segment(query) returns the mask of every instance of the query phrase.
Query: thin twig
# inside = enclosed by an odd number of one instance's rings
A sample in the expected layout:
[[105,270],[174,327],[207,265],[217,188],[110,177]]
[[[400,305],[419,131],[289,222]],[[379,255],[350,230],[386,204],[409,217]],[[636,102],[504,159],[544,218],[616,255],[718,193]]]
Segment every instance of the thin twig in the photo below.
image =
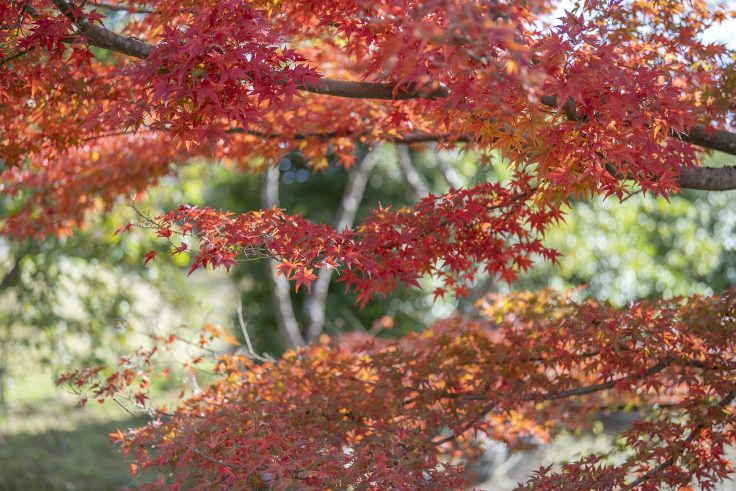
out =
[[495,406],[495,402],[490,402],[484,406],[476,417],[469,421],[458,431],[454,431],[451,435],[433,443],[436,447],[456,439],[470,429],[477,423],[485,417]]
[[129,414],[140,421],[143,421],[146,426],[147,426],[162,437],[176,444],[184,447],[199,455],[209,461],[219,465],[234,469],[243,469],[243,467],[225,462],[210,455],[189,444],[182,442],[175,438],[163,432],[154,426],[151,422],[146,420],[133,412],[114,397],[111,399],[119,406]]
[[[664,470],[676,463],[678,457],[671,457],[666,460],[632,482],[623,489],[626,491],[631,490],[642,484]],[[736,391],[732,391],[723,398],[717,406],[723,408],[727,406],[733,401],[736,396]],[[701,424],[692,430],[688,437],[684,441],[684,443],[689,443],[693,441],[697,435],[705,426],[705,424]]]
[[27,49],[16,53],[7,57],[0,59],[0,66],[26,55],[33,51],[35,48],[35,46],[32,46]]
[[258,360],[266,362],[274,361],[273,357],[264,357],[255,352],[249,335],[247,329],[247,325],[244,319],[243,314],[242,301],[239,296],[238,300],[237,309],[238,318],[239,324],[247,346],[247,348],[251,356]]

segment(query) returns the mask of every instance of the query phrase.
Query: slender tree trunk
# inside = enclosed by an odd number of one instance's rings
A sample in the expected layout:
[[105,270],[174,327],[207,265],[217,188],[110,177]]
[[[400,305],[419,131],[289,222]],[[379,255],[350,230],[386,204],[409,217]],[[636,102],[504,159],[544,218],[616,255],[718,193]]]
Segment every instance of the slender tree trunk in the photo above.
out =
[[[338,210],[335,226],[337,230],[341,230],[352,227],[360,204],[363,198],[370,174],[377,161],[377,150],[373,148],[351,169],[348,178],[348,182],[344,191]],[[326,301],[333,270],[329,268],[321,268],[318,274],[318,278],[312,286],[312,290],[305,304],[305,311],[308,321],[306,336],[308,342],[316,340],[323,331],[326,320]]]
[[452,187],[450,188],[458,189],[462,188],[464,185],[461,178],[455,170],[451,168],[446,159],[445,159],[440,155],[436,145],[434,147],[434,153],[436,160],[438,169],[447,183]]
[[[7,399],[7,385],[10,363],[10,349],[12,341],[12,319],[4,318],[3,335],[0,341],[0,409],[5,415],[7,421],[10,414],[8,410]],[[16,284],[20,278],[21,268],[21,263],[28,253],[28,250],[22,250],[17,254],[13,260],[13,264],[10,269],[4,276],[0,282],[0,295],[1,295]]]
[[396,147],[397,161],[403,176],[412,191],[412,198],[415,203],[429,194],[428,186],[427,186],[422,178],[415,168],[413,164],[411,153],[408,146],[404,144],[397,144]]
[[[293,348],[301,347],[306,344],[295,316],[292,303],[289,283],[283,275],[278,275],[276,269],[279,263],[275,260],[269,259],[269,277],[271,285],[271,290],[275,305],[278,327],[280,335],[288,347]],[[279,180],[280,174],[278,166],[269,166],[263,177],[262,186],[262,205],[264,209],[272,208],[279,206]]]
[[3,278],[0,282],[0,294],[6,289],[14,285],[19,277],[20,273],[20,265],[23,258],[25,257],[26,253],[20,253],[14,261],[13,265],[10,270]]

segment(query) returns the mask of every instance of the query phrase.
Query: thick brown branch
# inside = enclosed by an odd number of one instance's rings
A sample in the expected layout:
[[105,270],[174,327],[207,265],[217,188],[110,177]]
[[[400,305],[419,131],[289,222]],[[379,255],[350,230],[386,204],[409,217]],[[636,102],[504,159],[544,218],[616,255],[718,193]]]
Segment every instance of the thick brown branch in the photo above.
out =
[[704,167],[681,167],[680,170],[679,184],[681,188],[700,190],[719,191],[736,189],[736,167],[731,166],[714,168]]
[[[681,188],[686,189],[716,191],[720,191],[736,189],[736,166],[712,167],[681,167],[680,171],[679,184]],[[269,139],[287,138],[297,140],[303,140],[312,138],[321,139],[329,139],[339,137],[358,137],[368,135],[364,133],[321,132],[315,133],[297,133],[291,136],[277,133],[271,134],[266,134],[255,131],[248,131],[249,134]],[[417,132],[399,136],[388,135],[381,140],[398,144],[430,143],[448,139],[451,136]],[[467,142],[471,140],[467,135],[453,138],[457,142]],[[447,175],[446,163],[438,159],[438,164],[442,172]],[[244,129],[237,128],[226,131],[232,134],[245,133]],[[453,180],[452,185],[458,186]],[[721,132],[730,135],[728,132]]]
[[728,131],[714,129],[708,130],[703,124],[692,128],[687,134],[682,134],[675,132],[671,132],[672,136],[694,145],[713,150],[719,151],[733,155],[736,155],[736,134]]
[[[428,88],[409,85],[400,85],[389,83],[378,83],[346,81],[322,78],[314,84],[298,87],[302,91],[339,97],[390,100],[403,100],[415,98],[439,98],[446,97],[450,94],[447,89],[441,86]],[[154,46],[144,41],[135,38],[123,36],[98,25],[92,25],[84,17],[76,18],[71,14],[71,4],[65,0],[53,0],[56,7],[70,19],[78,29],[80,34],[86,37],[90,44],[102,48],[143,59],[147,58],[153,50]]]
[[133,7],[126,5],[119,5],[111,4],[103,2],[91,2],[92,6],[108,10],[115,11],[125,12],[139,14],[150,14],[155,13],[155,10],[151,8],[137,7]]
[[[309,92],[339,97],[390,100],[403,100],[417,98],[443,98],[449,95],[448,89],[440,85],[432,87],[419,87],[411,85],[398,85],[389,83],[356,82],[322,78],[317,82],[311,85],[299,87],[299,89]],[[92,45],[142,59],[149,56],[155,46],[135,38],[123,36],[98,25],[92,25],[84,17],[76,18],[71,14],[71,4],[66,0],[53,0],[54,4],[75,24],[79,31]],[[721,130],[707,131],[705,127],[697,126],[687,133],[682,134],[673,132],[673,136],[701,147],[736,155],[736,134]],[[576,113],[573,101],[567,100],[561,108],[569,119],[578,120],[580,116]],[[541,102],[549,107],[558,108],[558,102],[555,96],[546,95],[541,98]]]
[[14,285],[20,276],[20,269],[21,263],[27,253],[23,252],[14,259],[13,264],[9,272],[5,275],[0,283],[0,293],[6,289]]
[[[680,133],[673,130],[670,133],[672,137],[681,139],[681,140],[703,148],[719,151],[730,154],[736,155],[736,134],[728,131],[715,129],[707,130],[709,129],[701,124],[692,128],[686,133]],[[541,102],[546,106],[562,110],[569,121],[580,121],[584,118],[577,113],[573,99],[568,99],[560,108],[556,96],[545,95],[540,98]]]
[[313,93],[329,95],[338,97],[385,100],[403,100],[419,98],[425,98],[429,99],[444,98],[450,94],[447,88],[441,86],[434,88],[417,87],[413,85],[398,85],[391,83],[358,82],[337,80],[322,77],[317,84],[300,87],[300,89]]
[[82,17],[75,17],[72,13],[72,6],[67,0],[53,0],[54,4],[77,28],[80,34],[84,36],[92,45],[131,56],[143,59],[149,56],[153,49],[152,45],[144,41],[131,37],[126,37],[109,30],[102,26],[90,24],[86,18]]

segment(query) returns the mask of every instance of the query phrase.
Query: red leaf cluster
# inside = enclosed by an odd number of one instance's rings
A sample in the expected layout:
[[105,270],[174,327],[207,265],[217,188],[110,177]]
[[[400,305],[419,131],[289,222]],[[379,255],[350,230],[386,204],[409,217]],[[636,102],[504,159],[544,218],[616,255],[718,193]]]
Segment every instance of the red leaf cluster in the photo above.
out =
[[[395,342],[353,335],[331,344],[324,342],[287,354],[279,361],[256,365],[244,355],[221,356],[216,368],[222,379],[141,428],[116,436],[126,454],[140,467],[163,466],[173,471],[172,478],[143,489],[175,488],[186,483],[197,489],[214,485],[287,488],[294,485],[336,489],[349,487],[445,489],[462,486],[465,478],[458,456],[472,451],[477,434],[513,445],[544,441],[561,428],[577,428],[599,411],[622,404],[653,410],[655,417],[639,420],[624,432],[630,451],[618,465],[596,455],[556,468],[541,468],[521,489],[608,489],[642,486],[647,489],[687,485],[692,478],[707,489],[733,471],[722,453],[736,435],[736,415],[729,405],[736,394],[734,353],[736,297],[732,291],[717,297],[695,297],[650,303],[641,302],[622,310],[594,302],[574,303],[569,296],[546,291],[489,298],[481,308],[485,321],[452,318]],[[68,379],[84,383],[89,375],[76,373]]]
[[[245,167],[261,158],[276,159],[288,151],[301,151],[319,167],[328,146],[349,166],[356,140],[369,145],[382,140],[464,142],[468,149],[486,151],[497,149],[536,179],[550,205],[568,197],[598,193],[624,195],[623,178],[635,180],[643,189],[664,194],[676,190],[679,167],[697,164],[697,151],[679,138],[698,123],[710,127],[727,124],[736,80],[728,67],[729,53],[724,46],[703,41],[701,31],[732,14],[727,8],[699,3],[589,1],[578,15],[568,13],[548,26],[552,2],[460,2],[451,0],[358,2],[349,0],[246,2],[232,0],[121,2],[79,9],[65,0],[29,0],[0,7],[0,157],[7,168],[2,173],[3,188],[30,188],[43,195],[57,194],[59,201],[46,204],[43,230],[33,230],[22,215],[39,213],[34,198],[13,208],[20,217],[2,225],[4,231],[17,237],[65,230],[98,202],[75,197],[97,195],[105,202],[155,182],[169,167],[142,163],[133,187],[103,177],[120,174],[132,164],[128,154],[108,150],[130,145],[132,133],[154,152],[180,163],[198,155],[232,159]],[[44,173],[50,162],[66,169],[91,168],[98,168],[83,181],[67,176],[26,184],[27,173]],[[102,39],[90,34],[93,28],[103,30]],[[131,14],[112,22],[127,7]],[[367,80],[369,88],[351,80]]]
[[314,224],[300,216],[290,216],[278,209],[254,212],[235,216],[209,209],[182,207],[156,219],[156,226],[169,236],[174,228],[178,236],[195,236],[202,243],[194,258],[192,268],[230,266],[241,257],[267,256],[279,260],[279,272],[295,282],[297,290],[302,284],[308,287],[315,278],[314,268],[329,267],[339,269],[341,281],[356,291],[359,303],[364,304],[375,294],[386,294],[401,284],[419,286],[418,281],[423,275],[434,275],[442,279],[446,288],[460,294],[474,278],[480,263],[490,274],[497,274],[508,283],[514,280],[519,271],[526,271],[532,264],[530,257],[536,256],[555,261],[557,253],[541,245],[541,235],[548,224],[560,219],[559,209],[529,204],[535,191],[520,178],[514,186],[506,187],[493,183],[484,184],[465,190],[454,190],[442,196],[429,196],[418,203],[414,209],[379,208],[356,230],[337,231],[326,225]]

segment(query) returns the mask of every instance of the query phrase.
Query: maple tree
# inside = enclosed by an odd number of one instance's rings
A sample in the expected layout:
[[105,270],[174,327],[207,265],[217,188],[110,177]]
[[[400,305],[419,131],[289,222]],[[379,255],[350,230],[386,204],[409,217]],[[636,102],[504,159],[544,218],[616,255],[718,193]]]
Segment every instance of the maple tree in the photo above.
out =
[[[431,275],[440,282],[434,296],[465,297],[481,272],[512,282],[540,259],[555,262],[559,253],[542,245],[545,230],[563,219],[562,207],[575,199],[602,196],[623,200],[635,190],[666,196],[685,188],[716,191],[736,188],[736,168],[703,168],[703,151],[715,150],[736,155],[736,134],[729,132],[736,100],[734,53],[722,44],[705,42],[702,32],[736,14],[727,4],[674,0],[586,1],[554,20],[554,1],[347,0],[285,1],[253,0],[72,2],[68,0],[17,0],[0,5],[0,98],[2,190],[15,204],[1,226],[8,237],[42,239],[84,225],[86,212],[140,191],[194,159],[222,160],[273,176],[273,162],[289,152],[300,152],[317,171],[329,156],[365,173],[371,164],[357,150],[386,142],[398,145],[400,161],[410,145],[435,144],[476,153],[481,166],[497,151],[507,160],[511,179],[426,196],[406,165],[402,167],[418,201],[413,208],[378,207],[354,228],[355,210],[343,210],[335,228],[279,210],[273,190],[264,185],[264,209],[241,214],[183,206],[156,218],[141,214],[140,226],[151,228],[178,253],[192,253],[191,267],[229,267],[257,256],[274,262],[276,291],[285,279],[324,295],[333,269],[360,304]],[[576,305],[560,295],[542,293],[489,302],[486,323],[455,318],[398,342],[356,339],[322,342],[256,366],[253,354],[222,356],[217,363],[223,379],[141,429],[118,435],[123,447],[141,465],[171,466],[174,478],[151,486],[289,486],[295,482],[320,487],[456,487],[465,483],[455,451],[473,455],[472,429],[506,442],[579,423],[577,416],[618,399],[644,405],[666,403],[666,410],[631,427],[625,464],[611,464],[596,457],[538,472],[525,487],[601,489],[686,485],[693,477],[706,488],[730,473],[722,448],[733,439],[733,294],[635,305],[623,311],[591,303]],[[96,368],[64,377],[104,398],[135,382],[144,385],[149,369],[132,369],[128,359],[119,371],[95,383]],[[325,314],[316,308],[306,340],[319,339]],[[292,328],[283,328],[295,346],[305,341]],[[153,351],[137,360],[150,368]],[[358,172],[349,189],[360,194]]]

